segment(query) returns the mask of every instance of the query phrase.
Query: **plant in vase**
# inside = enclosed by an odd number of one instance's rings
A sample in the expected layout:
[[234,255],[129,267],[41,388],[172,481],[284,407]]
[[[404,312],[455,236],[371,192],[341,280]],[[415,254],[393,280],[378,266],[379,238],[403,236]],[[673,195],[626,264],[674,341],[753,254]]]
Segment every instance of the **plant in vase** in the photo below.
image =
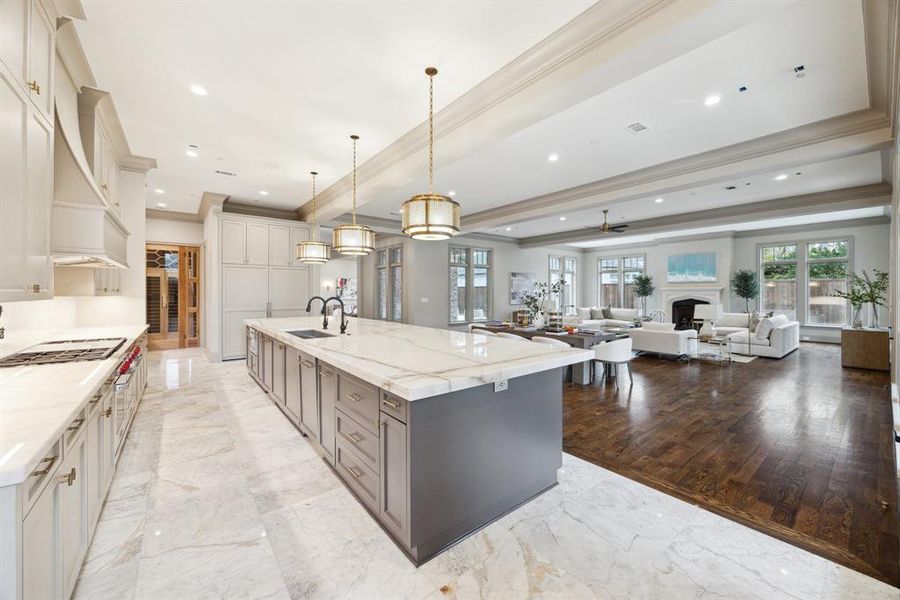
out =
[[529,313],[532,323],[539,328],[543,326],[545,318],[545,313],[547,309],[547,303],[551,295],[557,297],[566,284],[565,280],[561,279],[553,284],[545,282],[537,283],[532,290],[524,295],[524,304]]
[[633,280],[633,291],[634,295],[640,298],[642,309],[642,314],[645,318],[647,315],[647,298],[653,294],[655,290],[652,277],[643,273],[635,276]]
[[873,269],[874,279],[863,269],[862,276],[851,272],[848,278],[848,287],[846,291],[838,290],[833,295],[842,298],[849,302],[854,311],[853,326],[857,328],[862,328],[861,309],[867,303],[871,307],[869,327],[878,328],[878,321],[877,306],[886,306],[886,300],[889,289],[889,276],[887,272],[879,269]]
[[738,270],[733,275],[731,279],[730,284],[732,290],[736,296],[745,300],[746,313],[750,314],[750,301],[758,298],[760,285],[759,282],[759,276],[756,271],[748,270]]

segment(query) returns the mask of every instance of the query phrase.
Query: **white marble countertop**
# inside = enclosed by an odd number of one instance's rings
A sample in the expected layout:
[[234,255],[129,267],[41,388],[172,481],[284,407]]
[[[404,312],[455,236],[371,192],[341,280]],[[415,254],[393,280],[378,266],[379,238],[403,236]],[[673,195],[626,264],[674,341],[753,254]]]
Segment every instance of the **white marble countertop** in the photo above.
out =
[[248,319],[245,323],[290,346],[294,347],[407,400],[415,400],[543,371],[589,360],[594,357],[594,351],[554,347],[549,345],[490,336],[383,321],[353,318],[348,319],[347,335],[339,335],[340,318],[330,318],[327,332],[335,335],[329,338],[301,339],[286,332],[291,330],[322,329],[322,317]]
[[43,341],[108,337],[126,337],[126,342],[110,357],[101,361],[84,361],[53,365],[35,365],[0,369],[0,487],[22,483],[70,423],[77,412],[87,404],[94,392],[114,370],[131,344],[146,331],[147,325],[79,328],[62,331],[49,331],[22,333],[0,343],[0,356],[5,356]]

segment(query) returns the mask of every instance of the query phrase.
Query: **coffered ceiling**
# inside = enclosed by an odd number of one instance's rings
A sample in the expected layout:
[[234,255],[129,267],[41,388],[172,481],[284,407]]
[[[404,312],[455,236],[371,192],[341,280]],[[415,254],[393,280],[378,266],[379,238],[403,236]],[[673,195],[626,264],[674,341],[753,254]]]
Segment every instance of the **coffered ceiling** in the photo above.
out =
[[[727,208],[737,228],[741,205],[751,212],[764,201],[874,185],[883,180],[881,154],[893,136],[890,103],[896,101],[896,5],[886,0],[827,2],[731,0],[635,2],[557,2],[417,3],[412,11],[407,3],[126,3],[85,2],[88,21],[79,28],[98,80],[114,94],[132,149],[160,160],[149,186],[163,189],[170,210],[194,211],[204,190],[228,195],[235,201],[310,212],[307,171],[314,166],[321,172],[320,217],[340,220],[350,207],[349,132],[360,133],[360,213],[383,226],[399,222],[398,208],[407,197],[426,190],[427,83],[421,67],[433,63],[442,68],[436,82],[436,187],[461,202],[464,231],[509,236],[531,246],[546,237],[585,248],[612,242],[584,239],[583,228],[598,226],[607,207],[613,221],[651,221],[668,216]],[[880,190],[859,207],[828,205],[821,214],[846,219],[852,210],[875,212]],[[208,96],[193,96],[187,88],[195,82],[207,87]],[[198,144],[198,158],[184,156],[190,143]],[[237,172],[237,178],[213,174],[216,169]],[[148,207],[161,199],[150,193]]]

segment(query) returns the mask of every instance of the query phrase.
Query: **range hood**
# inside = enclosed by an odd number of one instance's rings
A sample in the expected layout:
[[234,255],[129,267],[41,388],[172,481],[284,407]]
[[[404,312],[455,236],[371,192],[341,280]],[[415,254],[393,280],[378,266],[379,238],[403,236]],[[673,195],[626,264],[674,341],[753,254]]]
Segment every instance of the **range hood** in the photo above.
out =
[[54,195],[52,207],[51,252],[55,266],[118,267],[127,269],[127,242],[129,232],[107,202],[96,183],[86,157],[80,131],[78,99],[79,95],[75,85],[63,66],[57,62],[56,119],[54,157]]

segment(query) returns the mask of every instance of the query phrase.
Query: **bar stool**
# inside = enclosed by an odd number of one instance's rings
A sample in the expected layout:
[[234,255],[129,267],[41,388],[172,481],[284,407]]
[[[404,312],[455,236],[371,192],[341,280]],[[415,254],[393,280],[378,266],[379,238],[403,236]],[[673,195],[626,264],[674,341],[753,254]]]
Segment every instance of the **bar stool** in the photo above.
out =
[[506,332],[498,332],[494,334],[497,337],[516,340],[519,341],[527,341],[527,339],[521,336],[514,334]]

